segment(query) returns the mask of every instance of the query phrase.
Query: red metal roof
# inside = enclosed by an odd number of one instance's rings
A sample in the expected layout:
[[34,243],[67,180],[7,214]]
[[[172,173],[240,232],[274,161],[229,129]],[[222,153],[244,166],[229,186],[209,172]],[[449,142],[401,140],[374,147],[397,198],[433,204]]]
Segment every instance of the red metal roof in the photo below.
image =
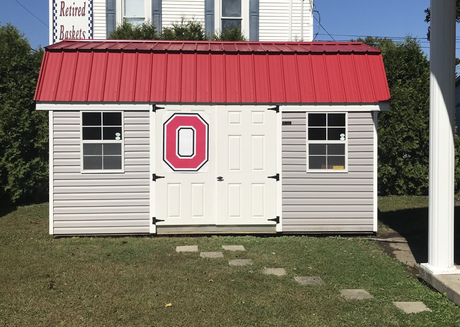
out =
[[255,103],[277,104],[320,103],[374,103],[391,100],[380,50],[356,42],[337,43],[301,42],[225,42],[203,41],[85,41],[67,40],[56,44],[46,47],[34,100],[42,102],[140,102],[163,103]]

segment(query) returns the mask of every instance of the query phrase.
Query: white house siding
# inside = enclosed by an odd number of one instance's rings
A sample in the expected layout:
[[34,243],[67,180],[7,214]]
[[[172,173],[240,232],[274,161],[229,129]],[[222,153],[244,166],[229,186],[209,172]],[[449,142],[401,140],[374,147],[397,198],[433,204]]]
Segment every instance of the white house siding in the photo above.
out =
[[[301,12],[302,0],[260,0],[259,7],[259,41],[301,41]],[[312,4],[310,0],[305,0],[303,3],[304,10],[303,23],[303,29],[304,33],[303,37],[303,41],[312,41],[313,35],[313,29]]]
[[55,111],[53,120],[54,134],[54,170],[53,177],[54,199],[53,203],[54,215],[54,234],[108,234],[149,233],[150,222],[149,211],[149,185],[150,181],[149,164],[149,112],[124,112],[124,156],[125,172],[117,174],[101,173],[81,173],[80,162],[81,155],[80,112],[76,111]]
[[348,112],[348,172],[306,173],[306,112],[289,113],[285,112],[282,117],[283,121],[291,121],[293,125],[282,125],[282,202],[283,232],[373,232],[373,126],[372,112]]
[[104,0],[93,0],[93,38],[96,39],[105,39],[107,38],[106,33],[106,1]]
[[180,22],[183,16],[187,20],[195,19],[200,22],[204,25],[204,6],[205,4],[204,0],[189,0],[185,1],[167,0],[162,0],[162,27],[169,27],[173,25],[171,23]]

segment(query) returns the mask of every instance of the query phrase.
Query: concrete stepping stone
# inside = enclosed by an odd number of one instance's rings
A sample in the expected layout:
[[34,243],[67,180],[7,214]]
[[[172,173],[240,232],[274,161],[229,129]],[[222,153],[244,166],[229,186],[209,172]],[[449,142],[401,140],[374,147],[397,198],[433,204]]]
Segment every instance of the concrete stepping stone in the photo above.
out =
[[246,251],[243,245],[223,245],[222,247],[224,250],[233,251]]
[[432,311],[422,302],[393,302],[394,305],[405,312],[406,314],[423,312],[424,311]]
[[286,270],[283,268],[264,268],[263,271],[263,273],[269,275],[282,276],[286,274]]
[[360,300],[373,298],[371,297],[373,296],[363,289],[342,289],[344,290],[340,290],[341,294],[345,299],[350,300]]
[[233,260],[230,260],[229,263],[230,266],[241,266],[252,265],[252,260],[250,259],[237,259]]
[[301,285],[323,285],[325,284],[323,280],[318,276],[299,276],[293,278]]
[[201,252],[200,255],[200,257],[207,258],[221,258],[223,257],[223,253],[221,252]]
[[196,245],[192,245],[190,246],[177,246],[176,248],[176,252],[198,252],[198,246]]

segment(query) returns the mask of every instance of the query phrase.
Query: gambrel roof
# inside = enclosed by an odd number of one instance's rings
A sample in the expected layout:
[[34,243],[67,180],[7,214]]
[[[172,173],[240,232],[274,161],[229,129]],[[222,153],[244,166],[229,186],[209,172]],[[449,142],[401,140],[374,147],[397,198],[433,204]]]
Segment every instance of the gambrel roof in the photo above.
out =
[[379,50],[358,42],[240,42],[186,41],[67,40],[46,47],[34,100],[41,102],[122,102],[165,103],[260,104],[289,104],[376,103],[390,101],[390,95],[382,58]]

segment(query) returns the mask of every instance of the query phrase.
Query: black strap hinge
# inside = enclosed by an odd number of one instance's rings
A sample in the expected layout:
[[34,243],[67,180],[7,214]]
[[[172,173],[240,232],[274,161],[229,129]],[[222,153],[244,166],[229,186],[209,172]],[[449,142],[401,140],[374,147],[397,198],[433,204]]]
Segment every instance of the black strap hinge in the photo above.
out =
[[276,107],[269,108],[266,110],[272,110],[276,112],[277,113],[279,113],[279,105],[274,106]]
[[155,225],[156,225],[157,222],[162,222],[165,220],[157,219],[156,217],[152,217],[152,224]]
[[275,217],[277,218],[267,219],[267,221],[272,221],[276,223],[277,224],[279,224],[280,220],[280,217],[278,216]]
[[154,173],[153,175],[152,173],[152,181],[156,181],[157,179],[166,178],[163,176],[159,176]]
[[275,179],[277,181],[279,181],[279,177],[280,179],[279,174],[278,172],[277,174],[272,176],[268,176],[268,178]]
[[152,107],[152,111],[155,112],[158,110],[163,109],[164,109],[164,107],[160,107],[156,105],[153,105]]

